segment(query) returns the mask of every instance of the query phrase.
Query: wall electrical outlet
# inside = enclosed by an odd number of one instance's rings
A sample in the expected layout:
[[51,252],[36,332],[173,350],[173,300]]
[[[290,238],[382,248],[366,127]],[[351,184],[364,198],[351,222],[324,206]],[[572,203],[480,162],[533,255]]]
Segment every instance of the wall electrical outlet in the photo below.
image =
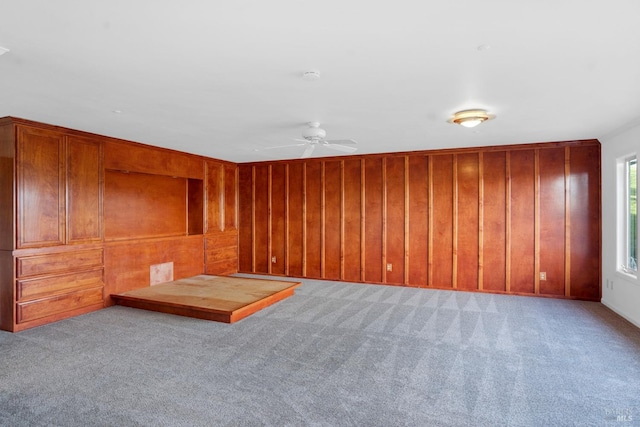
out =
[[275,264],[277,263],[277,259],[276,256],[272,256],[271,261],[274,265]]
[[386,271],[387,270],[389,272],[393,271],[392,270],[392,265],[391,263],[387,263]]
[[546,272],[540,272],[540,280],[542,280],[546,281],[547,279]]

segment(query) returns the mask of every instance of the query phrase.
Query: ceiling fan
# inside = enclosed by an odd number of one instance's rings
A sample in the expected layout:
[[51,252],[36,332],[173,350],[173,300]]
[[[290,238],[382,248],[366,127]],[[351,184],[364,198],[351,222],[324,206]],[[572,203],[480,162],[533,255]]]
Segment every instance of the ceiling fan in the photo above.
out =
[[300,158],[310,158],[317,146],[320,146],[347,153],[354,153],[358,148],[345,145],[346,144],[352,145],[357,143],[356,141],[351,139],[341,140],[329,140],[325,139],[326,131],[320,127],[320,122],[307,122],[308,128],[303,131],[302,134],[303,139],[293,139],[296,141],[300,141],[300,144],[293,144],[266,148],[269,149],[284,148],[288,147],[307,146]]

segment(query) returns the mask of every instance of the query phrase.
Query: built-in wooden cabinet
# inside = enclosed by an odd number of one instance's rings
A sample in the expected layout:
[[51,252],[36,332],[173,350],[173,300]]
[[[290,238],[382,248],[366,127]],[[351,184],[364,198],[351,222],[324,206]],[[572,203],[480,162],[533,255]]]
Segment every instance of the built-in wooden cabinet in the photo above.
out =
[[16,331],[103,307],[103,291],[102,208],[101,200],[102,186],[102,141],[68,133],[61,129],[18,120],[1,119],[3,161],[2,188],[2,218],[15,218],[12,224],[2,221],[2,234],[13,237],[3,245],[3,259],[11,261],[0,272],[0,329]]
[[102,308],[113,303],[109,295],[155,284],[158,280],[179,279],[204,273],[225,274],[237,272],[237,225],[236,210],[237,166],[232,163],[14,118],[2,118],[0,122],[0,330],[18,331]]
[[600,143],[594,140],[509,146],[252,163],[239,165],[239,270],[245,272],[420,287],[497,292],[595,300],[600,299]]

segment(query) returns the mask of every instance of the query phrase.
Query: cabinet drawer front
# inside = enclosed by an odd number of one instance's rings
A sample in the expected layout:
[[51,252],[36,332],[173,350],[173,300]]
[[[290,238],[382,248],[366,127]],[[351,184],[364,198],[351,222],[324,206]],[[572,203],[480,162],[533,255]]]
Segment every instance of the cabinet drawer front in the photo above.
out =
[[17,322],[20,323],[30,321],[76,309],[88,306],[102,303],[103,299],[103,287],[83,290],[28,302],[17,303]]
[[232,246],[237,247],[238,241],[237,232],[233,231],[232,232],[218,233],[211,235],[206,235],[207,245],[209,247],[227,247]]
[[103,253],[102,249],[88,251],[59,253],[18,258],[17,263],[17,276],[21,277],[75,270],[95,267],[99,267],[103,265]]
[[97,270],[57,276],[22,280],[18,280],[17,285],[17,296],[19,301],[30,300],[65,293],[72,291],[103,286],[103,272],[101,268]]

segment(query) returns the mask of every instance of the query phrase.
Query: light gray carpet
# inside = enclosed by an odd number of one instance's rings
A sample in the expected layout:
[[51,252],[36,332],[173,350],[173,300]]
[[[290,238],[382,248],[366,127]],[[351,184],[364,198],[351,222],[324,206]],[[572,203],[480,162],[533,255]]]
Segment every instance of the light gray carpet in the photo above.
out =
[[232,325],[119,307],[115,307],[16,334],[0,332],[0,425],[119,426],[397,426],[467,426],[640,425],[640,331],[598,303],[305,280],[294,296]]

